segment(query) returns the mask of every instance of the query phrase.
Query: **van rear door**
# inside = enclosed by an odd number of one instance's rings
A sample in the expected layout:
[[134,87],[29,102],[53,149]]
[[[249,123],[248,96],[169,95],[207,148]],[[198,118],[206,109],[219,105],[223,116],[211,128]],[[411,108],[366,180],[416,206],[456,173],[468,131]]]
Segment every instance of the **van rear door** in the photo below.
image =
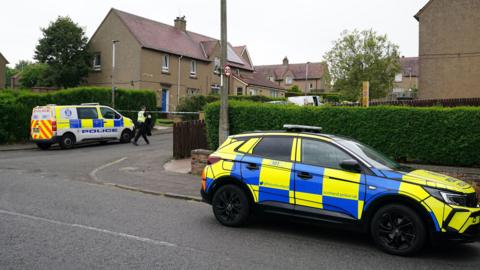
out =
[[31,136],[33,140],[49,140],[53,138],[54,134],[53,126],[56,125],[55,120],[53,116],[54,109],[50,106],[44,106],[42,107],[37,107],[33,109],[31,121]]

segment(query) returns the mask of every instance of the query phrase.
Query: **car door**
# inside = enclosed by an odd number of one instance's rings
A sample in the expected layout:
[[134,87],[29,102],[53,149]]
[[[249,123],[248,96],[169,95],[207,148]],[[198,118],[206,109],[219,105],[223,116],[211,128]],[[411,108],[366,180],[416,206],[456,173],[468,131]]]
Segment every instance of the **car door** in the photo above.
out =
[[101,107],[100,108],[100,112],[103,119],[103,129],[104,133],[102,136],[105,138],[120,138],[121,133],[123,129],[123,121],[122,116],[112,109],[108,107],[103,106]]
[[298,140],[297,145],[300,153],[297,157],[297,162],[294,167],[295,181],[295,200],[297,209],[306,211],[345,217],[360,219],[361,217],[365,195],[365,176],[360,173],[343,170],[340,164],[344,161],[353,159],[352,156],[334,144],[326,140],[303,138]]
[[101,131],[103,128],[103,119],[99,118],[99,113],[97,107],[91,106],[93,107],[77,107],[77,113],[80,126],[79,133],[80,131],[80,136],[79,136],[81,140],[93,140],[98,139],[102,137]]
[[247,152],[242,160],[241,170],[243,179],[258,196],[255,200],[261,204],[276,206],[293,206],[294,201],[292,169],[293,169],[292,152],[293,136],[264,136]]

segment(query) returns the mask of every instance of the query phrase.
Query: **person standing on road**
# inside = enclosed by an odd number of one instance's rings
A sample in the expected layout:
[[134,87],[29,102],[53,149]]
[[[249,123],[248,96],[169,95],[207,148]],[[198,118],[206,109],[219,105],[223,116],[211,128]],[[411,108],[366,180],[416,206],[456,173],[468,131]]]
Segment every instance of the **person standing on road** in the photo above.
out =
[[137,118],[137,122],[139,126],[138,129],[137,133],[133,142],[134,146],[138,146],[138,139],[142,136],[146,143],[149,144],[149,141],[146,135],[147,131],[146,120],[147,113],[146,115],[146,107],[147,106],[143,105],[138,113]]

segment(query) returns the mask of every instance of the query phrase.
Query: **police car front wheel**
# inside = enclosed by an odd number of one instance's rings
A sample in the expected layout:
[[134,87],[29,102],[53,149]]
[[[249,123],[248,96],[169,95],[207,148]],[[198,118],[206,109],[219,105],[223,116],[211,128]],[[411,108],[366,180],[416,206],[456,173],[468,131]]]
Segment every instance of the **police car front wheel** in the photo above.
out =
[[60,145],[62,149],[69,149],[73,148],[73,147],[75,143],[75,137],[73,134],[67,133],[62,136],[60,141]]
[[132,132],[129,130],[127,129],[123,131],[121,135],[120,142],[123,143],[127,143],[131,141],[132,137]]
[[243,190],[239,187],[234,185],[226,185],[219,188],[214,194],[212,201],[212,206],[214,214],[218,221],[222,224],[226,226],[234,227],[238,227],[243,225],[247,222],[249,215],[250,210],[247,196]]
[[371,225],[371,234],[376,244],[382,249],[388,253],[396,255],[402,255],[404,256],[411,255],[420,250],[423,246],[426,240],[426,232],[424,224],[418,214],[409,207],[402,205],[386,205],[378,210],[374,216]]

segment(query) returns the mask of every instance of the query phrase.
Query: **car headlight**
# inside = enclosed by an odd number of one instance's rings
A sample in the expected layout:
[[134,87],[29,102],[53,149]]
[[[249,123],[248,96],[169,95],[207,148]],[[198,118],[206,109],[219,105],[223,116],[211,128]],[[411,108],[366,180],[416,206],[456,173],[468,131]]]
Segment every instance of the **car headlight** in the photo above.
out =
[[432,196],[436,198],[441,201],[445,202],[446,204],[458,206],[467,206],[467,195],[465,194],[457,193],[449,191],[446,191],[428,187],[424,187],[425,190]]

